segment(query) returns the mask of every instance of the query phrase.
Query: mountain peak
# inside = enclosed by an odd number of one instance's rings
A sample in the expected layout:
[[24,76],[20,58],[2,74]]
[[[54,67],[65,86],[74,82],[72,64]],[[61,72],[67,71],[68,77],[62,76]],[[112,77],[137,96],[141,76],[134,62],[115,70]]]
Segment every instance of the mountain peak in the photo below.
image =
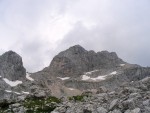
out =
[[78,55],[76,54],[82,54],[86,52],[87,52],[82,46],[78,45],[75,45],[66,50],[59,53],[59,57],[60,56],[68,57],[68,55],[76,55],[74,54]]
[[89,71],[102,68],[113,68],[113,67],[118,65],[122,63],[125,63],[119,58],[118,58],[117,54],[116,54],[113,52],[109,53],[111,52],[105,51],[96,53],[93,51],[89,51],[85,50],[82,46],[78,45],[75,45],[64,51],[63,51],[53,58],[53,59],[50,65],[50,69],[53,75],[54,74],[56,76],[68,76],[66,75],[73,76],[77,76]]
[[[21,56],[19,55],[15,52],[11,50],[7,52],[6,52],[2,55],[0,57],[0,74],[2,77],[7,78],[11,80],[16,80],[22,77],[25,77],[26,71],[24,67],[23,68],[23,64]],[[11,70],[12,71],[7,71],[7,70]]]
[[75,49],[82,50],[86,50],[80,45],[75,45],[69,48],[70,49]]
[[6,52],[0,57],[6,58],[5,59],[7,58],[8,59],[18,58],[18,60],[22,60],[21,56],[19,55],[15,52],[11,50],[10,50]]

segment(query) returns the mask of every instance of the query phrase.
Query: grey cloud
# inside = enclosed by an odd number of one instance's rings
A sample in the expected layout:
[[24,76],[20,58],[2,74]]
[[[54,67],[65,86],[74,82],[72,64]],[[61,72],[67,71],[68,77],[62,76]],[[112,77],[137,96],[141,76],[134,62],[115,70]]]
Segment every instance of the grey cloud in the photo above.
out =
[[51,58],[52,60],[52,56],[50,55],[53,55],[53,49],[49,47],[49,43],[45,40],[45,41],[37,37],[31,40],[19,40],[16,42],[16,46],[11,47],[12,50],[17,51],[17,53],[19,53],[23,58],[24,65],[27,69],[27,71],[32,72],[38,71],[45,67],[49,65],[50,61]]
[[[0,0],[0,41],[0,54],[10,49],[15,51],[20,54],[23,58],[24,64],[28,71],[37,71],[49,65],[50,61],[56,54],[72,45],[79,44],[89,50],[94,49],[92,50],[99,51],[104,50],[113,51],[117,52],[120,57],[131,63],[135,63],[140,64],[144,66],[150,65],[149,59],[150,55],[149,49],[150,35],[149,28],[150,30],[150,6],[149,8],[150,2],[149,0],[140,1],[134,0],[126,0],[122,1],[118,0],[113,1],[109,0],[77,0],[73,1],[67,0],[21,0],[22,1],[14,0],[13,1],[7,0]],[[63,17],[68,19],[66,24],[70,24],[72,29],[63,37],[55,42],[53,42],[55,38],[51,33],[52,28],[47,30],[47,28],[51,27],[53,23],[57,23],[57,20],[61,20]],[[57,32],[56,28],[56,34],[59,34],[61,32]],[[60,28],[58,31],[62,31]],[[59,25],[56,26],[59,28]]]
[[64,11],[65,13],[65,8],[64,4],[66,4],[64,0],[54,0],[56,1],[50,0],[42,0],[44,1],[38,0],[24,0],[20,1],[16,0],[14,1],[6,0],[2,0],[0,3],[0,41],[1,48],[0,53],[1,54],[9,50],[12,50],[20,54],[23,58],[24,65],[27,69],[28,71],[33,72],[40,70],[46,66],[48,66],[52,57],[53,54],[54,56],[54,52],[53,47],[50,41],[51,37],[41,35],[41,32],[44,32],[43,28],[47,27],[51,25],[51,22],[53,22],[58,18],[57,16],[63,15]]
[[[150,63],[148,59],[150,56],[150,51],[149,53],[150,44],[149,46],[150,38],[149,40],[150,34],[149,32],[147,32],[150,28],[149,26],[148,28],[149,23],[147,23],[148,25],[144,25],[140,23],[142,22],[136,21],[135,25],[137,26],[132,26],[132,23],[127,25],[125,24],[127,23],[116,23],[120,21],[117,21],[117,22],[111,25],[103,25],[103,27],[102,29],[98,23],[94,28],[90,29],[86,28],[82,23],[82,22],[77,23],[72,31],[69,32],[62,41],[60,45],[60,47],[67,48],[72,45],[76,44],[80,44],[84,47],[88,49],[92,49],[98,51],[104,50],[113,51],[117,52],[119,56],[125,60],[126,61],[132,63],[140,64],[141,65],[146,66],[150,65]],[[121,24],[122,26],[118,25]]]

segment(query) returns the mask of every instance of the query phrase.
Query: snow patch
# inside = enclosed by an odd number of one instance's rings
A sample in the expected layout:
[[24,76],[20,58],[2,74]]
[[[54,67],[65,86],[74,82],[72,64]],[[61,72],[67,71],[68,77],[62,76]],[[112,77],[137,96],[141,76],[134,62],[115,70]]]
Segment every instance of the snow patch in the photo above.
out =
[[95,81],[98,80],[105,80],[106,79],[106,75],[102,76],[99,76],[95,78],[89,78]]
[[28,94],[27,95],[31,93],[22,91],[22,93],[10,91],[11,90],[5,90],[5,92],[12,93],[14,93],[18,95],[24,94]]
[[71,90],[75,90],[76,89],[70,88],[67,89]]
[[89,76],[85,75],[83,75],[82,78],[82,80],[89,80],[91,78]]
[[16,92],[14,92],[15,94],[20,95],[22,93]]
[[13,91],[7,90],[4,91],[10,93]]
[[0,78],[2,77],[1,75]]
[[88,75],[86,74],[91,74],[100,70],[94,70],[92,71],[87,72],[84,74]]
[[82,78],[82,80],[86,81],[87,80],[91,80],[95,81],[100,80],[105,80],[107,75],[95,77],[96,78],[92,78],[86,75],[83,75]]
[[92,70],[94,71],[86,72],[85,75],[82,75],[82,80],[86,81],[87,80],[91,80],[95,81],[100,80],[105,80],[107,75],[100,76],[93,78],[86,75],[90,75],[95,72],[100,71],[98,70]]
[[27,92],[22,91],[23,94],[29,94],[31,93]]
[[125,64],[120,64],[120,66],[125,66]]
[[66,80],[71,78],[70,77],[66,77],[60,78],[62,77],[56,77],[62,80]]
[[118,73],[115,71],[111,73],[109,74],[111,75],[116,75]]
[[22,81],[17,80],[15,81],[11,81],[6,78],[3,78],[3,79],[6,83],[12,87],[14,87],[20,84],[22,84]]
[[26,78],[31,81],[34,81],[34,79],[30,77],[30,74],[28,73],[26,73]]

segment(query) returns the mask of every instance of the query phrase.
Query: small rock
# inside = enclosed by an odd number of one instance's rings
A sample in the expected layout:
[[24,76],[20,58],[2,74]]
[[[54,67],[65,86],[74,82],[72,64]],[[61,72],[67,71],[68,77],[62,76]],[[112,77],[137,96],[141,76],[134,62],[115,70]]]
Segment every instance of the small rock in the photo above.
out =
[[17,108],[22,105],[18,103],[14,103],[16,104],[12,104],[11,107],[16,108]]
[[111,110],[117,105],[118,99],[114,99],[116,100],[113,100],[110,104],[109,110]]
[[138,93],[131,93],[129,96],[129,98],[133,98],[139,95]]
[[96,93],[98,94],[101,93],[106,93],[107,91],[106,87],[102,86],[101,86]]
[[148,99],[144,101],[143,100],[143,105],[146,106],[150,106],[150,100]]
[[98,113],[107,113],[107,110],[106,109],[102,107],[98,107],[97,110]]
[[135,108],[135,109],[130,112],[132,113],[141,113],[141,112],[140,108]]
[[25,110],[23,106],[21,106],[20,108],[19,106],[19,109],[18,113],[25,113]]
[[122,105],[124,109],[130,109],[130,110],[135,108],[134,98],[130,99],[129,99],[125,101],[121,104],[124,104]]
[[141,112],[140,108],[136,108],[133,110],[128,110],[124,112],[126,113],[141,113]]
[[41,91],[36,92],[35,95],[37,97],[46,97],[46,95],[45,91],[39,90]]
[[53,113],[58,113],[60,112],[54,111],[50,112]]
[[131,113],[131,110],[127,110],[123,113]]
[[108,112],[111,113],[123,113],[119,110],[115,109],[115,110]]
[[145,112],[143,113],[150,113],[150,107],[145,106],[147,107],[145,107]]

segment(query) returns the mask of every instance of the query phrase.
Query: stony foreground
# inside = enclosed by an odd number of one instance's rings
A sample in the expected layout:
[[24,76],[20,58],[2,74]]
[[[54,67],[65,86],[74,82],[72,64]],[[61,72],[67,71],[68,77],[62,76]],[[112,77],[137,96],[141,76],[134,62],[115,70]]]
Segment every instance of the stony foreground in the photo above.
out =
[[129,84],[126,84],[120,88],[119,88],[112,92],[106,91],[108,90],[103,87],[101,87],[98,92],[98,94],[94,94],[93,96],[90,92],[87,92],[87,94],[83,94],[82,96],[75,96],[67,101],[65,101],[56,108],[52,113],[150,113],[150,78],[146,78],[142,80],[137,82],[133,82]]
[[1,113],[150,113],[150,76],[139,81],[133,81],[130,83],[125,84],[121,86],[115,90],[110,92],[104,86],[100,87],[98,91],[94,94],[93,92],[89,91],[84,92],[82,95],[75,96],[69,97],[64,97],[60,99],[53,97],[33,97],[31,96],[27,98],[23,101],[20,101],[12,103],[1,103],[1,108],[3,104],[3,108],[6,107],[6,109],[1,110]]

